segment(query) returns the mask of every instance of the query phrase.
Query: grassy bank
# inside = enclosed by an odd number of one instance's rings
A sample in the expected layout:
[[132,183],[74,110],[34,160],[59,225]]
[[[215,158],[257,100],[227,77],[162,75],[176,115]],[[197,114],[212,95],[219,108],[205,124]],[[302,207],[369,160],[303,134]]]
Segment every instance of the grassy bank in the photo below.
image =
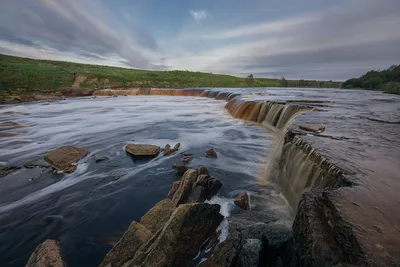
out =
[[394,65],[387,69],[380,71],[370,71],[358,78],[350,79],[343,83],[343,88],[348,89],[361,89],[383,91],[387,93],[400,94],[400,65]]
[[279,79],[255,78],[252,77],[244,78],[226,75],[185,71],[149,71],[105,66],[82,64],[68,62],[41,60],[32,59],[3,55],[0,54],[0,94],[29,94],[42,89],[53,90],[71,87],[76,79],[83,76],[85,80],[79,83],[78,88],[103,88],[129,86],[134,87],[249,87],[300,87],[327,88],[332,87],[337,88],[341,86],[340,82],[324,81],[294,80]]

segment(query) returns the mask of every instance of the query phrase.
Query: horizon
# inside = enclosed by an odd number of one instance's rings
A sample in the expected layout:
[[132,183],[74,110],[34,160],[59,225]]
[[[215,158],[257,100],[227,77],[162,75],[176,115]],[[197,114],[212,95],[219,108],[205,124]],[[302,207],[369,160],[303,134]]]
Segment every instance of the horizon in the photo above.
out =
[[217,1],[206,0],[201,2],[176,0],[167,3],[160,0],[128,2],[124,0],[116,1],[99,0],[90,2],[73,0],[67,2],[44,0],[5,0],[0,5],[0,53],[22,57],[149,70],[176,70],[224,74],[242,77],[252,74],[258,78],[278,78],[316,80],[331,80],[340,81],[359,76],[370,70],[385,69],[400,62],[400,32],[396,29],[400,22],[400,1],[392,0],[380,1],[376,0],[328,1],[309,0],[301,2],[289,0],[285,3],[275,0],[267,2],[255,0],[251,4],[236,0],[230,1],[221,0]]

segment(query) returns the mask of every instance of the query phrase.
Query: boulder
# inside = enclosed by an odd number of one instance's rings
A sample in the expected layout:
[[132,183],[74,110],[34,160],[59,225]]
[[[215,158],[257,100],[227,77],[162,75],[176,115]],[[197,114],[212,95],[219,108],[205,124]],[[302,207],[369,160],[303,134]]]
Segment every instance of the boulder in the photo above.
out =
[[207,200],[211,199],[212,196],[216,195],[222,186],[222,182],[218,180],[207,175],[200,175],[197,179],[196,183],[194,184],[191,192],[189,197],[189,201],[190,203],[197,202],[203,202]]
[[124,263],[128,261],[134,257],[136,252],[144,243],[150,239],[152,235],[150,231],[145,227],[137,222],[133,221],[127,230],[122,237],[118,242],[106,255],[103,261],[98,267],[120,267]]
[[60,248],[57,242],[53,240],[47,240],[38,246],[37,246],[35,250],[30,257],[26,265],[26,267],[64,267],[65,265],[62,259],[60,251]]
[[214,149],[210,149],[206,151],[206,157],[211,158],[217,158],[217,154],[215,150]]
[[319,132],[323,132],[325,129],[326,128],[325,125],[321,124],[305,124],[303,125],[299,125],[299,128],[302,130],[318,133]]
[[192,188],[194,184],[197,180],[198,175],[197,170],[191,169],[189,169],[189,170],[185,172],[183,176],[180,184],[179,187],[174,194],[172,200],[176,207],[177,206],[186,203],[186,202],[189,198]]
[[177,172],[182,174],[186,172],[189,168],[186,166],[182,164],[173,164],[172,168],[176,170]]
[[155,233],[164,226],[165,223],[167,222],[175,208],[175,206],[171,200],[167,198],[159,202],[149,211],[142,217],[140,223],[153,233]]
[[249,197],[247,193],[248,192],[242,192],[235,198],[234,203],[234,204],[241,208],[245,210],[248,210],[250,208],[249,203]]
[[168,198],[172,200],[176,192],[180,186],[181,182],[182,181],[177,181],[173,182],[173,184],[170,190],[167,195],[167,199]]
[[197,266],[200,267],[216,267],[214,266],[223,267],[228,267],[235,266],[234,263],[233,265],[236,254],[236,250],[231,241],[232,240],[227,240],[218,245],[213,254],[205,261],[204,261]]
[[58,171],[67,172],[65,173],[70,173],[74,172],[77,168],[74,164],[87,155],[89,151],[82,149],[69,146],[65,146],[52,151],[47,153],[44,158],[52,167]]
[[170,155],[171,154],[179,150],[180,144],[181,143],[177,143],[174,147],[174,148],[171,149],[170,145],[168,143],[165,147],[163,151],[164,156]]
[[130,154],[134,156],[157,156],[160,151],[160,147],[155,145],[141,144],[129,144],[125,146],[125,151]]
[[205,175],[210,176],[210,174],[208,170],[205,166],[200,166],[198,170],[198,174],[201,175]]
[[130,263],[125,265],[130,267],[160,266],[188,266],[196,255],[202,245],[206,240],[217,228],[224,218],[219,212],[221,206],[202,203],[196,203],[194,204],[188,204],[180,205],[173,213],[163,229],[143,246]]

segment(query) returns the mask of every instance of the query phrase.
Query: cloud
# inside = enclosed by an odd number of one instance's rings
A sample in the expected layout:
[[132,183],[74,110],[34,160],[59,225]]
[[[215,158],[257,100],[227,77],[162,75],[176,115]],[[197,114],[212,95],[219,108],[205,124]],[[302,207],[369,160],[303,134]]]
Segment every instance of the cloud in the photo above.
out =
[[195,21],[200,24],[200,21],[206,19],[208,17],[208,13],[204,10],[197,10],[199,11],[190,10],[189,12]]

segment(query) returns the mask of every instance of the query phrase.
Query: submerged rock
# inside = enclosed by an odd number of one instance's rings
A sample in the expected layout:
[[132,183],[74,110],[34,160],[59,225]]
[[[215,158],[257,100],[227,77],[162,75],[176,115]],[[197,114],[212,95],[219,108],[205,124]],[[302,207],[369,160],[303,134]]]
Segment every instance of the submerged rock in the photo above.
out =
[[193,260],[201,246],[206,240],[216,229],[223,220],[223,216],[219,213],[220,209],[220,205],[214,205],[202,203],[196,203],[194,204],[187,204],[181,205],[175,210],[162,230],[161,230],[140,249],[133,260],[123,266],[129,267],[163,266],[187,266]]
[[64,146],[66,147],[61,147],[57,149],[47,153],[44,158],[52,167],[58,171],[67,172],[65,173],[70,173],[74,172],[77,168],[74,164],[87,155],[89,151],[82,149],[69,146]]
[[62,259],[59,246],[56,241],[52,240],[47,240],[38,246],[37,246],[35,250],[30,257],[26,265],[26,267],[64,267],[65,265]]
[[98,267],[120,267],[126,262],[133,258],[138,249],[147,241],[151,238],[152,234],[147,228],[140,224],[134,221],[129,227],[122,237],[114,247],[108,252],[103,261]]
[[51,167],[51,165],[43,159],[42,160],[32,161],[24,163],[24,167],[30,169],[38,167],[41,168],[47,168]]
[[125,146],[125,151],[130,154],[134,156],[157,156],[160,151],[160,147],[155,145],[141,144],[129,144]]
[[189,168],[186,166],[182,164],[173,164],[172,168],[176,170],[178,173],[182,173],[182,174],[186,172]]
[[188,164],[193,160],[193,156],[186,156],[184,157],[183,157],[182,161],[184,164]]
[[302,130],[318,133],[316,132],[323,132],[325,129],[325,125],[321,124],[305,124],[303,125],[299,125],[299,128]]
[[164,226],[165,223],[167,222],[175,208],[175,206],[171,200],[169,199],[164,199],[156,204],[155,206],[142,217],[140,223],[153,233],[155,233]]
[[179,187],[174,194],[172,199],[173,203],[177,206],[181,204],[184,204],[188,200],[193,186],[197,179],[198,175],[197,170],[191,169],[189,169],[189,170],[185,172],[179,185]]
[[10,121],[0,122],[0,127],[15,128],[21,128],[28,127],[28,125],[22,124],[16,122]]
[[25,135],[25,133],[19,132],[7,132],[1,131],[0,133],[0,137],[10,137],[17,136],[21,136]]
[[247,193],[248,192],[242,192],[235,198],[234,203],[234,204],[241,208],[245,210],[248,210],[250,208],[249,203],[249,197]]
[[98,163],[108,159],[108,157],[104,156],[94,156],[94,160],[97,164]]
[[8,175],[22,168],[15,166],[7,166],[9,167],[5,167],[1,169],[0,170],[0,177],[3,177]]
[[211,158],[217,158],[217,154],[215,150],[214,149],[210,149],[206,151],[206,157]]

